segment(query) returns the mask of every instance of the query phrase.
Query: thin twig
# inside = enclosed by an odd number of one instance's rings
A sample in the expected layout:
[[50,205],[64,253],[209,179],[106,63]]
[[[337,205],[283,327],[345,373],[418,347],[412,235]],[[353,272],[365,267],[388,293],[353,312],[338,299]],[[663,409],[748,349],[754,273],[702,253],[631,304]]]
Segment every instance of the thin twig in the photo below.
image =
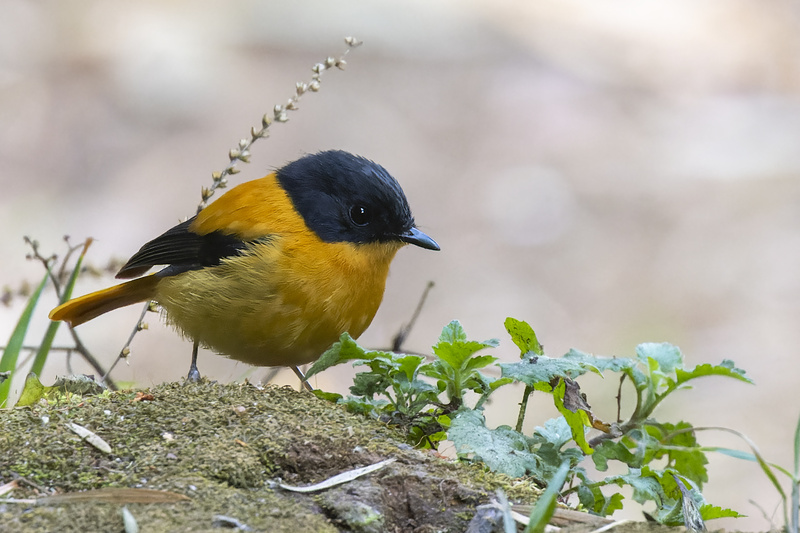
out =
[[[102,376],[107,373],[99,362],[89,351],[78,336],[74,329],[70,326],[69,330],[74,342],[76,343],[75,349],[86,361],[94,370],[97,374]],[[109,377],[107,377],[102,380],[108,388],[114,390],[118,389],[115,382]]]
[[130,355],[130,346],[136,334],[143,329],[146,329],[143,322],[144,318],[149,310],[154,306],[154,302],[146,302],[145,306],[144,306],[134,329],[129,336],[126,343],[120,351],[117,357],[111,366],[103,376],[100,382],[105,382],[109,377],[110,374],[119,362],[120,360],[125,359]]
[[[59,351],[68,352],[75,351],[75,346],[51,346],[50,349],[52,351]],[[34,351],[39,350],[40,346],[27,345],[23,345],[20,349],[22,351]],[[0,345],[0,351],[4,351],[7,347]]]
[[53,494],[53,490],[45,487],[34,482],[25,477],[20,475],[14,471],[10,471],[10,473],[13,478],[21,483],[25,484],[43,494]]
[[391,351],[396,352],[400,352],[402,348],[402,345],[408,337],[417,319],[421,312],[430,291],[434,286],[434,281],[429,281],[421,296],[416,308],[411,318],[407,324],[402,326],[394,338],[392,343],[392,347]]
[[616,398],[617,402],[617,423],[622,422],[621,417],[621,412],[622,390],[622,386],[627,374],[623,373],[621,376],[618,391]]
[[[63,295],[63,288],[57,275],[54,274],[50,264],[58,259],[56,254],[46,257],[40,254],[38,241],[25,236],[24,240],[32,249],[33,253],[26,256],[28,259],[37,260],[43,264],[54,287],[59,300],[61,300]],[[75,349],[94,370],[99,375],[104,375],[105,371],[97,358],[93,356],[83,343],[73,328],[70,325],[69,330],[75,344]],[[63,260],[59,272],[65,271],[65,265],[75,250],[84,248],[91,243],[91,238],[78,245],[71,245],[69,241],[69,237],[65,235],[64,239],[68,247],[68,251]],[[110,380],[106,383],[111,388],[116,388],[114,381]],[[67,350],[68,359],[72,352]]]
[[274,106],[271,118],[268,113],[263,115],[260,128],[252,127],[250,131],[250,138],[240,140],[236,148],[230,150],[228,154],[230,163],[221,171],[212,172],[212,186],[201,188],[201,201],[197,208],[197,214],[207,206],[207,202],[218,188],[225,188],[227,184],[227,176],[235,174],[240,171],[235,167],[239,161],[248,163],[250,159],[250,147],[259,139],[269,136],[269,128],[273,122],[284,123],[288,121],[288,111],[295,111],[299,109],[299,101],[306,92],[318,92],[321,86],[322,76],[325,71],[335,67],[343,70],[346,65],[345,58],[352,48],[359,47],[363,43],[353,37],[345,37],[347,48],[338,58],[328,57],[322,62],[315,64],[312,68],[313,74],[308,82],[297,82],[295,90],[295,94],[289,98],[286,104]]

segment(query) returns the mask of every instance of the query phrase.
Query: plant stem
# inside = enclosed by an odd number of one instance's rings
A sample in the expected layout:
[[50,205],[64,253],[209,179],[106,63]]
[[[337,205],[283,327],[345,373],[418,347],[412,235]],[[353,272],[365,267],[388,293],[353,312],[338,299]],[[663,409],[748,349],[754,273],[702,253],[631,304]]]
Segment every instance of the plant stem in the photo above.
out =
[[530,396],[534,390],[532,386],[526,385],[522,400],[520,403],[520,409],[515,429],[518,432],[522,432],[522,428],[524,420],[527,407],[528,400]]

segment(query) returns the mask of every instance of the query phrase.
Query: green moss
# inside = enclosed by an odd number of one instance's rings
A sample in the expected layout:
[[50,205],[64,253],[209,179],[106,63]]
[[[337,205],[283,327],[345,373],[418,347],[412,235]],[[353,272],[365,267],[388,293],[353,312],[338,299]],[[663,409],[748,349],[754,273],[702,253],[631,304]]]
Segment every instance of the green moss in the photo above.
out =
[[[312,395],[287,388],[260,388],[247,384],[203,383],[186,385],[172,383],[140,391],[123,391],[79,398],[74,394],[0,412],[0,483],[21,475],[26,481],[11,496],[19,499],[40,497],[34,486],[61,493],[106,487],[139,487],[172,491],[190,497],[189,502],[165,504],[126,504],[143,531],[212,531],[214,514],[230,516],[258,531],[337,531],[339,527],[363,531],[402,528],[404,523],[435,524],[442,530],[463,531],[476,504],[485,503],[495,488],[502,487],[511,498],[530,503],[539,492],[532,485],[491,474],[478,466],[456,464],[408,447],[400,434],[377,422],[353,415]],[[0,522],[13,530],[54,531],[68,524],[76,531],[121,530],[121,503],[115,504],[85,502],[56,505],[8,504],[0,513]],[[317,494],[296,494],[272,488],[276,476],[290,484],[315,483],[345,471],[390,457],[399,461],[380,471]],[[111,445],[112,454],[103,453],[66,428],[68,421],[88,428]]]

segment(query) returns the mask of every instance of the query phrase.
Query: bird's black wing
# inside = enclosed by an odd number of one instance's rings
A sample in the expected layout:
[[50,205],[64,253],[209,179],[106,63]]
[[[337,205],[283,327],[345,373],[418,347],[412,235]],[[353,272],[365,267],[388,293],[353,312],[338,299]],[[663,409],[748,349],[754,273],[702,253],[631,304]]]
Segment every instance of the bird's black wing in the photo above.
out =
[[167,269],[162,270],[161,275],[172,275],[191,270],[218,265],[222,258],[238,254],[247,247],[248,243],[232,235],[220,232],[214,232],[204,235],[197,234],[189,229],[194,217],[166,231],[160,236],[147,243],[121,268],[115,277],[123,279],[140,276],[155,265],[168,265]]

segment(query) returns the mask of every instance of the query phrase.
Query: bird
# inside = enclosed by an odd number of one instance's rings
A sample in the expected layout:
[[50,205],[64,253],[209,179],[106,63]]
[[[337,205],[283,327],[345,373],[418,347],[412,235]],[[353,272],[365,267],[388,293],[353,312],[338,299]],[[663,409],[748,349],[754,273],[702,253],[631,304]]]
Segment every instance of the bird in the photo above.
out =
[[[338,149],[304,155],[264,177],[236,185],[196,215],[143,245],[115,275],[129,281],[70,300],[50,311],[49,319],[77,326],[112,310],[141,302],[156,301],[166,322],[194,344],[188,380],[198,381],[197,344],[235,360],[258,366],[290,366],[304,380],[297,366],[317,360],[345,331],[357,339],[370,325],[382,301],[390,264],[400,248],[410,243],[427,250],[441,250],[436,241],[418,229],[402,187],[382,166],[368,159]],[[143,275],[155,266],[164,267],[153,274]]]

